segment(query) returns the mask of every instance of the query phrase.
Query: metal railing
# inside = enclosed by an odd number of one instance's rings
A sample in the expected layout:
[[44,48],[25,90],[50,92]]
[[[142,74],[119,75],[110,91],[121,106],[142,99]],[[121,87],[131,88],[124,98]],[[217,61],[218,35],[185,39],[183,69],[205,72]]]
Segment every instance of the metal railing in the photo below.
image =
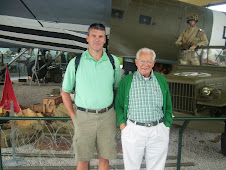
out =
[[226,59],[226,51],[225,53],[226,46],[203,46],[196,48],[193,52],[193,50],[182,49],[180,54],[179,55],[179,64],[184,65],[188,65],[205,66],[209,66],[222,67],[226,67],[225,63]]
[[[203,117],[179,117],[175,118],[174,116],[173,121],[184,121],[184,122],[180,130],[179,131],[178,146],[177,163],[177,170],[180,170],[181,162],[181,157],[182,145],[182,141],[183,133],[186,128],[188,125],[190,121],[224,121],[226,122],[226,117],[216,117],[212,118],[208,117],[209,118]],[[226,131],[226,124],[225,125],[225,133]]]
[[[177,162],[177,170],[180,170],[181,164],[181,157],[182,145],[183,133],[188,125],[190,121],[225,121],[225,133],[226,131],[226,117],[216,117],[212,118],[202,117],[175,117],[174,116],[173,121],[184,121],[184,122],[180,130],[179,129],[178,145]],[[71,118],[69,117],[0,117],[0,120],[66,120],[71,120]],[[0,146],[0,170],[3,170],[2,158],[1,149],[1,144]]]

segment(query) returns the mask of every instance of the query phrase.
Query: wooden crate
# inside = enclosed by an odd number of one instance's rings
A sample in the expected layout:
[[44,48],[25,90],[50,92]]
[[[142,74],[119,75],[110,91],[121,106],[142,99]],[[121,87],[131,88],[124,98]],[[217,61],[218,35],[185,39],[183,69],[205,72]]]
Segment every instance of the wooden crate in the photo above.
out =
[[55,117],[55,114],[53,113],[43,113],[44,117]]
[[48,96],[44,98],[43,99],[43,104],[48,105],[58,105],[63,102],[62,100],[62,96]]
[[48,96],[44,98],[43,99],[43,113],[54,113],[55,111],[55,110],[59,104],[63,102],[62,100],[62,96]]
[[58,107],[55,105],[53,105],[43,104],[43,113],[54,113],[56,108]]
[[30,108],[32,108],[30,109],[36,112],[43,112],[43,105],[37,104],[31,104]]

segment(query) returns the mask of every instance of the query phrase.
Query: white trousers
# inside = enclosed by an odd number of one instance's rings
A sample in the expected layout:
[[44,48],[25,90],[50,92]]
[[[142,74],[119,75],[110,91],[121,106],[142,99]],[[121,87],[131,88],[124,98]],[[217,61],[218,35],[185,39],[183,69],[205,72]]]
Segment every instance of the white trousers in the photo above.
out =
[[121,133],[122,146],[123,152],[123,157],[125,170],[139,170],[142,163],[143,158],[145,155],[146,165],[146,169],[149,170],[164,170],[167,154],[168,150],[169,138],[169,129],[163,124],[165,123],[161,123],[156,126],[148,127],[137,125],[128,120],[127,121],[127,125],[123,130]]

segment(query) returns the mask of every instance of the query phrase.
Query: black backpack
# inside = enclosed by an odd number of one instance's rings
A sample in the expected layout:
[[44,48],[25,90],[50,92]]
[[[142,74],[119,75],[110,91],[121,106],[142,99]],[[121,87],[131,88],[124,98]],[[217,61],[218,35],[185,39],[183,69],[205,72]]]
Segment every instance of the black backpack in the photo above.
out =
[[[80,54],[76,57],[75,62],[75,75],[78,68],[82,54]],[[109,59],[112,65],[113,69],[114,71],[115,69],[115,65],[113,56],[111,54],[107,53]]]

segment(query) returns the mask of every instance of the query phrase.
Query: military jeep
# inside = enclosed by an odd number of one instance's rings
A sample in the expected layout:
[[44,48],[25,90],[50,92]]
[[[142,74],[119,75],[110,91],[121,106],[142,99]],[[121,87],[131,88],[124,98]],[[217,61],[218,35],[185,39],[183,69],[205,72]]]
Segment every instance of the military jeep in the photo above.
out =
[[[166,75],[166,78],[168,82],[171,95],[172,102],[173,108],[173,115],[176,117],[217,117],[222,116],[226,117],[226,49],[225,45],[222,47],[204,47],[195,51],[185,51],[185,57],[183,51],[179,58],[179,63],[173,70],[170,74]],[[225,126],[223,121],[191,121],[188,126],[195,129],[212,132],[224,132],[224,128]],[[175,120],[175,124],[181,124],[184,122],[176,122]]]
[[[220,48],[215,47],[203,48],[191,53],[195,53],[195,55],[192,54],[191,57],[185,65],[183,59],[183,53],[179,59],[179,63],[173,70],[170,74],[166,75],[166,78],[168,82],[171,95],[174,116],[181,117],[211,117],[226,116],[226,55],[225,46]],[[224,132],[224,126],[211,126],[208,121],[208,126],[201,126],[200,122],[194,122],[199,125],[194,128],[198,128],[197,129],[215,132]],[[224,123],[219,121],[211,123],[221,124],[224,125]],[[192,60],[196,61],[192,66]],[[195,56],[195,59],[191,58]],[[200,61],[197,63],[197,59]]]

